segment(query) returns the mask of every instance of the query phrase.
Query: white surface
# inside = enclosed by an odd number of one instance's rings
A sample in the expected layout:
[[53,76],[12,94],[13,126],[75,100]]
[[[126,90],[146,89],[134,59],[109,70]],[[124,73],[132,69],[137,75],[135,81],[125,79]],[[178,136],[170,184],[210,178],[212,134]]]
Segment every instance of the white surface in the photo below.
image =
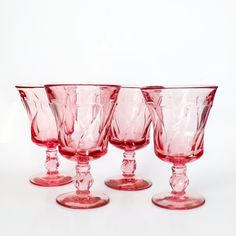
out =
[[[96,1],[20,0],[0,0],[0,107],[1,111],[0,122],[0,145],[1,149],[0,162],[0,235],[106,235],[223,235],[231,236],[236,235],[235,225],[236,199],[235,157],[236,109],[235,89],[236,41],[236,5],[234,0],[216,1],[211,0],[189,1],[185,0],[175,1],[136,1],[132,0],[110,1],[106,0]],[[136,192],[121,192],[109,189],[103,184],[104,178],[118,174],[123,152],[111,146],[107,155],[92,163],[92,172],[95,182],[91,190],[106,192],[111,198],[110,204],[101,208],[83,211],[66,209],[57,205],[54,200],[58,194],[73,190],[73,185],[55,188],[42,188],[31,185],[28,181],[28,177],[43,169],[44,154],[42,149],[34,145],[30,140],[27,117],[14,86],[17,83],[48,83],[57,82],[89,82],[139,84],[218,84],[219,88],[207,125],[205,140],[205,154],[201,159],[188,165],[188,175],[190,179],[189,191],[201,193],[206,199],[206,204],[200,208],[188,211],[170,211],[158,208],[151,203],[151,196],[155,193],[169,190],[168,180],[170,176],[170,166],[156,158],[153,152],[152,144],[146,148],[137,152],[137,173],[153,181],[153,186],[148,190]],[[74,174],[74,164],[61,157],[61,169]]]

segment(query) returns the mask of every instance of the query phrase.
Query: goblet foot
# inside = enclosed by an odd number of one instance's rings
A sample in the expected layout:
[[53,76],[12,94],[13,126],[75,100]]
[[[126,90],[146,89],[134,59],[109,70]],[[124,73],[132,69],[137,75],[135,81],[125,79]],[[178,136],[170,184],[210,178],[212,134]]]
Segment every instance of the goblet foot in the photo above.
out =
[[147,188],[151,187],[152,183],[150,181],[142,179],[137,177],[130,178],[126,177],[128,178],[121,176],[123,177],[119,177],[106,180],[105,183],[108,187],[119,190],[130,191],[134,191],[147,189]]
[[33,184],[40,186],[47,187],[51,187],[64,185],[72,182],[72,177],[70,176],[65,175],[61,174],[54,174],[56,175],[48,174],[40,174],[30,177],[30,182]]
[[156,205],[163,208],[174,210],[184,210],[196,208],[204,204],[205,203],[205,199],[202,197],[198,195],[188,194],[184,194],[180,195],[172,193],[165,193],[161,194],[157,194],[152,197],[152,202]]
[[67,193],[59,195],[56,200],[59,204],[65,207],[76,209],[87,209],[100,207],[105,205],[109,202],[109,198],[107,195],[100,193],[99,194],[91,193],[87,195],[82,195],[78,194],[75,192],[69,192],[71,193]]

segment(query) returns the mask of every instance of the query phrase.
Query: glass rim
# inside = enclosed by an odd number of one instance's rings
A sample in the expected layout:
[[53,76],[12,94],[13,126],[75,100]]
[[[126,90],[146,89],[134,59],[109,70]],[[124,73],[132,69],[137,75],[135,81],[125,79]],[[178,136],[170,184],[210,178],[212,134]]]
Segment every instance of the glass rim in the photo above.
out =
[[142,87],[143,86],[138,87],[140,86],[122,86],[122,84],[120,88],[123,89],[141,89]]
[[155,86],[155,85],[153,86],[146,86],[141,88],[141,90],[147,90],[151,89],[149,90],[156,89],[177,89],[175,90],[182,89],[216,89],[219,87],[216,85],[188,85],[184,86],[186,85],[174,86],[157,86],[159,85]]
[[27,88],[25,89],[30,88],[44,88],[44,85],[29,85],[25,84],[27,85],[15,85],[15,88],[20,89]]
[[77,83],[73,84],[63,84],[59,83],[61,84],[45,84],[44,87],[47,88],[52,87],[56,87],[69,86],[67,87],[74,86],[89,87],[111,87],[118,88],[122,87],[120,85],[110,84],[75,84]]

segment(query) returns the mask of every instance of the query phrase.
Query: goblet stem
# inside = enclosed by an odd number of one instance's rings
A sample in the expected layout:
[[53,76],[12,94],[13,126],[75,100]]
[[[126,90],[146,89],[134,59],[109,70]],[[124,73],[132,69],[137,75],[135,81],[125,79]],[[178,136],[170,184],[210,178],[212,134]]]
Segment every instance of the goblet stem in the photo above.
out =
[[184,195],[185,194],[185,190],[187,187],[189,183],[189,180],[186,174],[186,171],[187,169],[185,165],[176,165],[174,164],[172,168],[172,175],[169,181],[170,185],[172,189],[172,194],[180,195]]
[[46,153],[46,158],[45,167],[47,170],[47,174],[50,175],[57,175],[58,173],[59,162],[57,154],[57,149],[55,148],[47,148]]
[[172,168],[172,175],[169,181],[172,189],[172,193],[162,193],[154,195],[152,199],[153,203],[160,207],[166,208],[168,209],[183,210],[195,208],[200,206],[204,204],[205,200],[204,198],[198,195],[185,193],[185,190],[189,183],[189,179],[186,175],[186,165],[174,164]]
[[71,176],[59,173],[58,169],[59,165],[59,162],[57,154],[57,149],[55,148],[47,148],[46,153],[46,158],[45,165],[44,165],[47,170],[47,173],[35,175],[30,178],[30,182],[39,186],[49,187],[58,186],[64,185],[69,183],[73,181],[72,180]]
[[90,172],[90,167],[91,169],[89,162],[84,162],[82,163],[78,162],[76,166],[76,175],[74,178],[74,184],[76,188],[77,189],[76,194],[81,196],[85,196],[90,194],[90,187],[92,186],[93,182],[93,178]]
[[93,180],[92,176],[90,172],[90,167],[89,162],[78,162],[76,166],[76,175],[74,178],[74,184],[77,190],[74,192],[62,194],[57,197],[57,201],[60,205],[71,208],[78,209],[86,209],[100,207],[108,203],[109,201],[109,197],[104,194],[100,193],[100,194],[90,192],[90,188],[93,184]]
[[143,190],[150,187],[152,185],[150,181],[140,178],[136,177],[135,174],[136,167],[135,152],[133,151],[125,151],[123,155],[124,157],[121,167],[122,173],[122,178],[121,176],[113,178],[111,178],[105,181],[105,184],[109,187],[119,190],[130,191]]
[[136,169],[136,163],[135,156],[135,152],[131,151],[125,151],[123,154],[124,158],[122,162],[121,168],[122,172],[122,175],[126,178],[132,178],[136,175],[134,173]]

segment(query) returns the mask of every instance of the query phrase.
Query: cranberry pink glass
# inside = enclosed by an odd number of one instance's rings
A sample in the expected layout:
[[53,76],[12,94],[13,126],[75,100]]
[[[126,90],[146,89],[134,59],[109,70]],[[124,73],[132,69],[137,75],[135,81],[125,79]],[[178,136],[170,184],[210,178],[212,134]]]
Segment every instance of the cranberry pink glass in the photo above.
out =
[[200,87],[150,87],[142,88],[142,91],[151,114],[154,127],[154,136],[155,154],[162,160],[173,164],[172,171],[172,175],[170,179],[170,185],[172,189],[171,193],[160,194],[154,195],[152,199],[153,203],[161,207],[171,209],[191,209],[202,205],[205,201],[203,197],[197,195],[186,193],[185,190],[189,183],[189,179],[186,175],[186,163],[188,163],[198,159],[203,155],[204,147],[204,130],[210,110],[212,106],[217,87],[217,86],[205,86]]
[[146,105],[142,94],[140,88],[132,87],[122,87],[119,93],[116,107],[111,125],[110,138],[110,143],[119,148],[124,150],[124,158],[121,166],[122,176],[111,178],[105,181],[106,185],[112,188],[120,190],[140,190],[145,189],[151,186],[151,182],[149,181],[135,176],[136,164],[135,155],[135,151],[144,147],[149,144],[149,131],[151,120],[150,114]]
[[69,160],[76,162],[76,175],[74,178],[74,183],[76,188],[75,192],[62,194],[57,197],[57,202],[65,207],[82,209],[99,207],[109,203],[109,198],[104,194],[91,193],[90,188],[93,183],[93,179],[90,173],[90,168],[89,161],[97,159],[106,154],[108,142],[108,134],[113,113],[120,86],[112,85],[70,85],[47,85],[45,86],[56,120],[59,132],[59,150],[62,155]]
[[46,158],[45,167],[48,171],[44,174],[41,174],[30,177],[30,182],[37,185],[46,187],[63,185],[72,182],[72,177],[64,175],[58,172],[59,163],[57,155],[58,135],[55,119],[53,115],[49,106],[48,99],[45,90],[43,86],[15,86],[18,90],[21,97],[22,102],[27,112],[30,121],[31,127],[31,137],[33,142],[38,145],[46,148]]

